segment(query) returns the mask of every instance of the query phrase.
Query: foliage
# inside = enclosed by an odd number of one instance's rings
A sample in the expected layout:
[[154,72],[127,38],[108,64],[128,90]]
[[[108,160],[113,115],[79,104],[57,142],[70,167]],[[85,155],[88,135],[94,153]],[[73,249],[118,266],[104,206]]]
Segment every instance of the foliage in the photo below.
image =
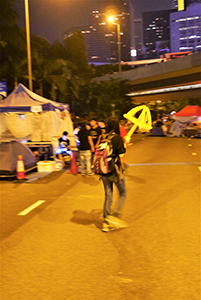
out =
[[17,85],[18,82],[23,82],[24,78],[26,77],[27,71],[26,49],[26,45],[25,30],[20,28],[16,25],[11,26],[7,27],[1,27],[2,38],[4,42],[3,44],[0,44],[0,66],[1,64],[0,73],[0,78],[6,78],[9,86],[13,89],[13,87]]
[[16,0],[4,0],[0,1],[0,26],[3,27],[9,27],[16,24],[16,23],[18,19],[18,15],[12,8],[15,1]]
[[[93,70],[93,77],[98,77],[110,74],[113,74],[118,72],[118,68],[119,68],[117,64],[112,64],[96,65],[92,64],[91,66]],[[127,65],[123,65],[122,67],[122,71],[124,71],[131,70],[132,68],[131,66]]]
[[75,67],[73,71],[73,74],[83,78],[87,78],[88,80],[92,75],[92,69],[89,67],[88,62],[87,56],[86,47],[84,43],[84,39],[82,33],[79,31],[77,31],[69,37],[64,40],[64,46],[67,52],[67,56],[69,61],[73,63]]
[[119,117],[132,108],[131,98],[127,97],[126,94],[130,92],[131,87],[126,80],[122,81],[115,79],[111,79],[108,81],[103,81],[99,84],[93,81],[86,84],[81,88],[80,95],[80,99],[83,99],[79,103],[79,108],[77,105],[75,113],[83,117],[87,114],[94,115],[100,118],[106,118],[113,114]]

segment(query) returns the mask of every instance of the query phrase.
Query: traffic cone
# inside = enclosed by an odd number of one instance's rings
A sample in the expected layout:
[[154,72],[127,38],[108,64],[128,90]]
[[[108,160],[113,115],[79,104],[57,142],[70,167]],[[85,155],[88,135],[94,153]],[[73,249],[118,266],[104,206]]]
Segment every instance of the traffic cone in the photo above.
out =
[[77,174],[78,172],[78,170],[76,160],[76,156],[75,151],[72,151],[72,159],[71,164],[70,173]]
[[17,166],[17,178],[18,180],[22,180],[25,179],[25,173],[23,160],[22,155],[18,155]]

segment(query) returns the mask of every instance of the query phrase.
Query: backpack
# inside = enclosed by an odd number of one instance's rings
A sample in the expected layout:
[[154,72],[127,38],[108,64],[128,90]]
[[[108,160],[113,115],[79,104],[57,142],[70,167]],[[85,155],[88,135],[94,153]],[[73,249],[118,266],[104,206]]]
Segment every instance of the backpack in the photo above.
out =
[[100,143],[98,147],[96,148],[93,159],[94,171],[95,175],[96,174],[102,175],[107,174],[115,170],[115,163],[116,159],[114,155],[112,154],[113,152],[113,147],[111,139],[115,136],[115,133],[113,131],[112,133],[106,134],[103,135]]

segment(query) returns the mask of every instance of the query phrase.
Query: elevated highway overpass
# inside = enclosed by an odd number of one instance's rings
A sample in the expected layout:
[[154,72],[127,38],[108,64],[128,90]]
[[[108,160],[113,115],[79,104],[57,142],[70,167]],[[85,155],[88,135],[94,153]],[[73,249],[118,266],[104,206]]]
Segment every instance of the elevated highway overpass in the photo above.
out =
[[128,95],[131,96],[134,103],[138,103],[161,100],[161,101],[170,100],[174,100],[190,98],[201,98],[201,52],[196,54],[190,55],[164,62],[162,62],[145,66],[141,66],[135,69],[118,73],[107,75],[94,79],[94,81],[99,82],[107,80],[110,80],[110,78],[122,80],[128,80],[130,85],[132,85],[132,92]]

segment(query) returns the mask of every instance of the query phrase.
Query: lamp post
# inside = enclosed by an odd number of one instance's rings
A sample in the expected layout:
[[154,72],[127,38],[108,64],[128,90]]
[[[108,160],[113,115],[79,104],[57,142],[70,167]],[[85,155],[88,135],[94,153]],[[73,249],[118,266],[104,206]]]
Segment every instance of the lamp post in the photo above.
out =
[[28,68],[28,72],[29,84],[29,88],[32,92],[33,91],[32,78],[32,71],[31,58],[31,54],[30,37],[30,30],[29,15],[29,11],[28,0],[24,0],[25,2],[25,15],[26,27],[26,31],[27,47],[27,52]]
[[[121,45],[120,30],[120,24],[118,19],[113,17],[114,16],[110,16],[109,18],[108,16],[108,21],[116,25],[117,27],[117,38],[118,54],[118,69],[120,73],[122,69],[121,66]],[[117,22],[114,21],[116,20]]]

